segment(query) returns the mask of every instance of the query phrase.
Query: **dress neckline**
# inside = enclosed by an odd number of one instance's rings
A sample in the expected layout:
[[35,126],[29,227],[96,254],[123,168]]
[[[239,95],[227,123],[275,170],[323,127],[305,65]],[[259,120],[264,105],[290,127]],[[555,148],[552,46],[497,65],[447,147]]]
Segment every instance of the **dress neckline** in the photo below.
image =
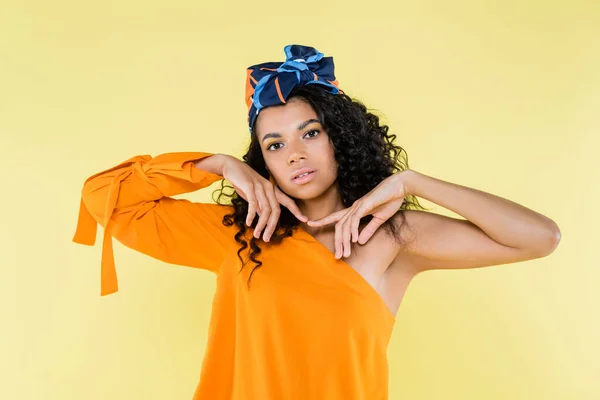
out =
[[297,230],[298,235],[303,237],[309,241],[314,243],[320,251],[327,254],[333,260],[341,265],[344,270],[348,271],[348,275],[353,277],[357,282],[366,287],[366,291],[370,292],[372,297],[383,307],[386,318],[388,318],[393,326],[396,321],[396,317],[389,308],[381,296],[376,290],[364,277],[342,258],[336,259],[334,254],[322,243],[309,233],[302,226],[298,225]]

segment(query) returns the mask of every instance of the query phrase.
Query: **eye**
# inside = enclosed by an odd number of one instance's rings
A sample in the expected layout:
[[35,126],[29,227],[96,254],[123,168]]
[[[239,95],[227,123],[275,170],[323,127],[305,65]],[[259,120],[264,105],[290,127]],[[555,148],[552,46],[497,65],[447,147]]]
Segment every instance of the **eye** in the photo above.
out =
[[[277,145],[281,145],[281,143],[279,142],[275,142],[273,143],[268,146],[267,145],[267,150],[272,151],[273,151],[272,146]],[[280,147],[277,148],[273,150],[276,150]]]
[[305,135],[305,136],[307,135],[311,135],[309,134],[316,133],[313,135],[309,137],[314,137],[318,135],[320,132],[319,130],[315,129],[314,130],[308,131]]
[[[266,149],[269,151],[274,151],[280,148],[281,148],[282,144],[281,142],[272,142],[272,143],[268,145]],[[317,136],[321,133],[320,132],[318,129],[316,129],[309,131],[304,134],[304,137],[309,136],[309,138],[313,138]],[[279,146],[275,148],[272,147],[275,146]]]

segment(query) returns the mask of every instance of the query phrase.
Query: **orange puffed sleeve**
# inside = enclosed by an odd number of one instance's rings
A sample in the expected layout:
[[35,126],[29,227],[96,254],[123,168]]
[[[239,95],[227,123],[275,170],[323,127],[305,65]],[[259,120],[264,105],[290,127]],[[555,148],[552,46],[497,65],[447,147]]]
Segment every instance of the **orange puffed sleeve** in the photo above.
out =
[[164,153],[153,158],[148,155],[136,156],[112,168],[94,175],[87,179],[83,187],[77,227],[73,242],[89,245],[95,244],[97,223],[104,227],[101,268],[101,296],[118,291],[118,285],[112,247],[112,236],[127,247],[169,263],[210,270],[216,273],[227,252],[237,251],[232,229],[222,224],[223,215],[231,211],[231,207],[217,204],[197,203],[182,199],[174,199],[169,196],[190,192],[206,187],[224,177],[195,168],[194,162],[213,154],[201,152]]

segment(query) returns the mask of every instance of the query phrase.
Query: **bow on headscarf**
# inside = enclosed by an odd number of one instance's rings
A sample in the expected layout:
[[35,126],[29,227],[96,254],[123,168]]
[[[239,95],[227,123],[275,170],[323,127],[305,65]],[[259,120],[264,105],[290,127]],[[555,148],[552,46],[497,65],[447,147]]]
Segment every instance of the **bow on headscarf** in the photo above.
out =
[[285,104],[290,93],[294,87],[310,84],[318,84],[328,87],[333,94],[344,93],[338,87],[338,82],[335,77],[333,57],[324,57],[324,54],[312,47],[300,45],[287,45],[284,49],[286,57],[286,61],[282,63],[276,62],[267,62],[248,67],[246,85],[246,104],[248,108],[248,124],[251,135],[256,119],[261,109],[269,106]]

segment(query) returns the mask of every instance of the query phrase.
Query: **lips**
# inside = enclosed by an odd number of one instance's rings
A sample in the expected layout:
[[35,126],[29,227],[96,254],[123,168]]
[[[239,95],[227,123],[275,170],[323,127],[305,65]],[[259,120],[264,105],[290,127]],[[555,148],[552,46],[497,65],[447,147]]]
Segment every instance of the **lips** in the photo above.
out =
[[312,172],[308,172],[304,174],[302,174],[298,177],[293,179],[292,182],[296,183],[294,184],[302,185],[306,184],[314,179],[315,174],[316,176],[316,171]]
[[291,180],[294,180],[300,176],[306,173],[312,173],[316,171],[316,170],[309,168],[303,168],[295,171],[294,172],[291,177]]

